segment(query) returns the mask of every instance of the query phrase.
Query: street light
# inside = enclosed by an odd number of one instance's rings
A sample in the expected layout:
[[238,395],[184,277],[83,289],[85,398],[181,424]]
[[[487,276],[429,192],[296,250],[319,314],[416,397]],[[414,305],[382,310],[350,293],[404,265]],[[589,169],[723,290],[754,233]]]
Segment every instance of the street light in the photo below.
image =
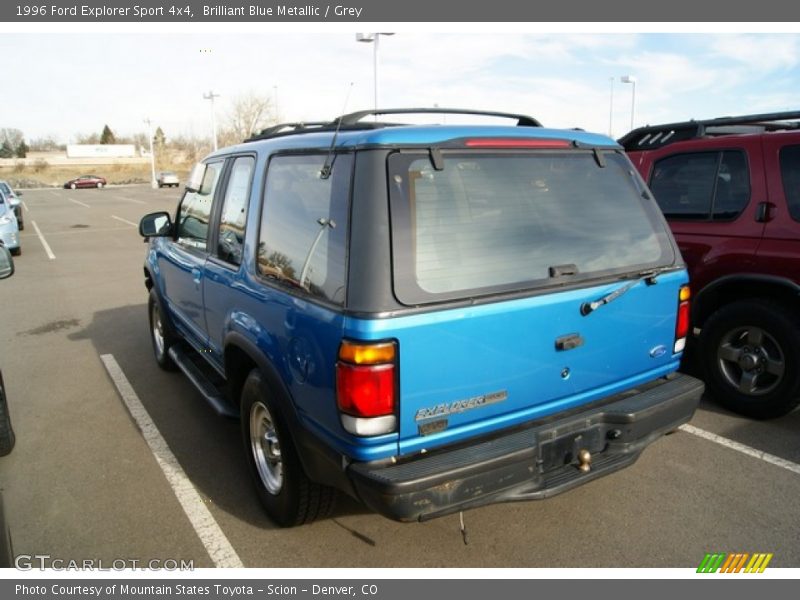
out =
[[632,84],[632,90],[631,113],[631,123],[630,127],[632,131],[634,127],[635,101],[636,77],[629,75],[620,77],[622,83]]
[[155,170],[155,164],[153,142],[153,135],[151,127],[151,120],[147,118],[143,121],[147,126],[150,152],[151,174],[151,187],[155,190],[158,186],[156,179]]
[[614,93],[614,77],[610,77],[610,98],[609,121],[609,137],[613,137],[613,115]]
[[395,34],[393,33],[384,32],[380,33],[356,33],[356,42],[373,43],[373,66],[374,88],[374,107],[377,112],[378,108],[378,66],[379,40],[380,36],[390,36]]
[[215,117],[214,102],[215,98],[219,97],[220,95],[213,92],[211,89],[208,93],[203,95],[203,98],[211,101],[211,116],[212,128],[213,150],[217,152],[218,146],[217,141],[216,124]]

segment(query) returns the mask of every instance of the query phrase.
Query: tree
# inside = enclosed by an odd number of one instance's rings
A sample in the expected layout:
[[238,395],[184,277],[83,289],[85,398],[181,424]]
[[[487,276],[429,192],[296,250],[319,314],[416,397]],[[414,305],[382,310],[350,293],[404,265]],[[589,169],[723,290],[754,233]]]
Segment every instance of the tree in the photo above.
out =
[[29,149],[27,145],[23,139],[15,149],[15,153],[18,158],[26,158]]
[[13,155],[14,150],[20,146],[20,144],[24,143],[24,135],[21,130],[13,128],[2,128],[0,131],[0,144],[8,143],[8,145],[12,150]]
[[115,144],[116,142],[115,137],[108,125],[105,125],[100,138],[100,144]]
[[153,139],[153,144],[157,150],[163,150],[166,144],[166,139],[165,135],[163,131],[160,127],[157,127]]
[[219,137],[222,145],[227,145],[240,142],[249,137],[254,133],[275,122],[273,111],[272,102],[269,96],[258,94],[252,90],[233,99],[233,106],[227,118],[226,125],[220,133]]
[[0,158],[13,158],[14,154],[14,150],[9,141],[5,139],[0,147]]

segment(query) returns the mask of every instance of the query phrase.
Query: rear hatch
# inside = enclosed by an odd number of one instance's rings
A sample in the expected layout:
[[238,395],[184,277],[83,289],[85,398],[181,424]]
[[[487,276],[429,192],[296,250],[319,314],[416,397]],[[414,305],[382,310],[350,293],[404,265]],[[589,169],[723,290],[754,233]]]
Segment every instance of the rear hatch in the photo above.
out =
[[678,357],[673,352],[679,288],[687,280],[660,212],[623,154],[613,149],[582,149],[572,146],[529,149],[503,148],[502,141],[438,153],[399,151],[389,156],[394,292],[400,303],[416,309],[414,314],[382,321],[374,334],[399,340],[399,428],[401,453],[421,451],[568,410],[638,385],[676,369]]

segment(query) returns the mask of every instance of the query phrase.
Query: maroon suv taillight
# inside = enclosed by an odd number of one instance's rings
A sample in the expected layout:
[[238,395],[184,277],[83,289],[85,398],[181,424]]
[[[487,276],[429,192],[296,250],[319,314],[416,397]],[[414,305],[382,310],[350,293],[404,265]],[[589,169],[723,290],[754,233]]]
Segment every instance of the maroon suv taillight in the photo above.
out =
[[685,285],[680,288],[679,293],[679,300],[676,323],[675,338],[673,353],[677,353],[684,350],[690,326],[690,300],[691,294],[689,285]]
[[352,434],[365,436],[389,433],[396,430],[396,391],[397,385],[396,346],[395,342],[361,343],[343,341],[340,346],[336,370],[337,403],[344,428]]

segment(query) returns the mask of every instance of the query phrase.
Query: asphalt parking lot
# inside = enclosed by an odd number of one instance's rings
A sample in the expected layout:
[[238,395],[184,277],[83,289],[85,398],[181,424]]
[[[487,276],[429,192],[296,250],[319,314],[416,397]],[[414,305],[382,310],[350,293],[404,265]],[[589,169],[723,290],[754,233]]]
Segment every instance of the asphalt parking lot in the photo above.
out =
[[464,513],[469,545],[463,544],[458,514],[421,524],[399,524],[371,513],[352,500],[342,499],[331,518],[298,529],[278,529],[262,513],[245,467],[237,423],[217,417],[181,374],[161,372],[151,355],[142,271],[145,247],[136,230],[140,216],[150,211],[174,209],[180,192],[136,186],[88,190],[31,190],[24,193],[26,227],[14,277],[0,282],[0,356],[17,443],[14,452],[0,461],[0,481],[16,554],[45,555],[64,560],[192,560],[195,566],[302,567],[697,567],[706,552],[774,552],[770,567],[800,566],[800,411],[770,422],[755,422],[732,415],[704,400],[690,427],[659,440],[632,467],[546,501],[491,506]]

